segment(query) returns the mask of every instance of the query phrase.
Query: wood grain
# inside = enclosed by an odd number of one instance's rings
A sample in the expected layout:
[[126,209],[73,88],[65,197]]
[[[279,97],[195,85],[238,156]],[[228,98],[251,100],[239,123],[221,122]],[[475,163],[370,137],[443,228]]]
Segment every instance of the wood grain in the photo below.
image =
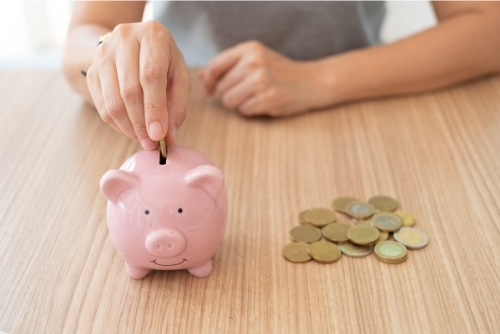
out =
[[[1,71],[0,76],[0,331],[11,333],[399,333],[500,333],[500,77],[493,77],[430,94],[356,103],[285,119],[254,118],[249,120],[221,107],[218,101],[205,98],[194,76],[187,118],[178,133],[178,142],[206,154],[225,173],[230,207],[224,242],[214,258],[214,272],[205,279],[192,277],[187,271],[154,272],[142,280],[130,279],[109,237],[105,217],[105,199],[98,189],[99,178],[108,170],[116,167],[140,148],[138,144],[112,131],[68,86],[59,71]],[[298,223],[297,214],[310,207],[329,207],[333,198],[347,194],[364,199],[383,193],[399,199],[403,209],[417,217],[417,226],[429,234],[430,244],[424,249],[410,252],[410,259],[402,265],[385,265],[372,256],[359,259],[344,257],[334,264],[293,264],[282,259],[281,248],[289,242],[288,231]]]

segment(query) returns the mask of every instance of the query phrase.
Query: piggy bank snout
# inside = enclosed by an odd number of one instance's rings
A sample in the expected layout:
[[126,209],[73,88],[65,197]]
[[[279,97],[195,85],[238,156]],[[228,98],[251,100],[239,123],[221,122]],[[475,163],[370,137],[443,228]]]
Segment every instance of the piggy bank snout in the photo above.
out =
[[153,255],[160,257],[173,257],[178,255],[183,252],[186,246],[186,241],[183,235],[177,231],[169,229],[164,229],[160,230],[156,230],[149,233],[146,239],[145,245],[147,250]]

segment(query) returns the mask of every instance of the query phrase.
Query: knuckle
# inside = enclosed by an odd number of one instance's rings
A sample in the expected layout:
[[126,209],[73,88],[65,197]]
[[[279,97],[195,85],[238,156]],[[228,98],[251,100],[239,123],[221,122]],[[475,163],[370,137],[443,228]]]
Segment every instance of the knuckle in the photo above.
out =
[[226,108],[233,109],[236,107],[230,96],[226,94],[222,96],[221,101],[222,103]]
[[141,86],[135,83],[129,83],[121,86],[120,91],[121,96],[124,100],[134,102],[139,100],[142,94]]
[[254,84],[265,85],[267,84],[271,81],[269,76],[267,72],[265,71],[259,71],[256,75],[254,79]]
[[256,40],[252,40],[245,43],[247,48],[248,48],[255,51],[261,51],[259,50],[263,49],[263,44],[260,42]]
[[160,66],[156,64],[148,64],[143,67],[141,72],[141,76],[140,77],[141,83],[147,84],[151,84],[155,83],[160,79],[162,71]]
[[148,34],[152,35],[153,38],[157,39],[172,40],[172,36],[167,28],[157,21],[148,21],[144,23]]
[[107,112],[103,107],[100,112],[101,118],[104,122],[108,124],[112,124],[113,120],[111,116]]
[[105,114],[109,115],[112,118],[117,118],[121,116],[125,113],[125,109],[122,103],[119,102],[115,100],[113,100],[105,103]]
[[135,121],[137,122],[132,122],[132,125],[134,130],[138,137],[138,138],[147,137],[147,131],[146,126],[144,122],[139,122]]
[[275,87],[268,89],[264,97],[266,102],[272,103],[276,102],[279,96],[279,90]]
[[150,115],[151,118],[160,118],[161,114],[161,107],[160,103],[152,101],[150,101],[145,105],[144,110],[145,114]]

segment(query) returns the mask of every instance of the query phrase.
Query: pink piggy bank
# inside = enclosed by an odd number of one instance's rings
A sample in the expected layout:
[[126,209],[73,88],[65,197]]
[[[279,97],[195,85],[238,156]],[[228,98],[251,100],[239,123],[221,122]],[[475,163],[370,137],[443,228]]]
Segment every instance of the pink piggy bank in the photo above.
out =
[[208,276],[212,270],[211,259],[222,241],[226,225],[227,211],[227,196],[222,173],[203,155],[189,148],[178,146],[168,147],[168,156],[165,164],[160,164],[158,151],[141,151],[133,155],[117,170],[108,171],[100,181],[100,189],[108,199],[107,212],[108,227],[115,246],[125,260],[126,271],[131,278],[140,279],[147,275],[151,269],[158,270],[169,270],[186,269],[193,275],[200,277]]

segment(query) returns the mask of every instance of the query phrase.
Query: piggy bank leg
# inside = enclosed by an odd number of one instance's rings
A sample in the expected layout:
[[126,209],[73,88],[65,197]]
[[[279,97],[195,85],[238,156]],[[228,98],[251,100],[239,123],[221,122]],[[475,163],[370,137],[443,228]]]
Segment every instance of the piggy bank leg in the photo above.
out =
[[197,267],[193,268],[189,268],[188,271],[193,275],[199,277],[205,277],[209,275],[211,273],[212,269],[212,263],[210,259],[209,261]]
[[149,272],[150,270],[145,268],[141,268],[133,267],[126,263],[125,265],[127,274],[132,278],[137,279],[141,279],[146,276]]

